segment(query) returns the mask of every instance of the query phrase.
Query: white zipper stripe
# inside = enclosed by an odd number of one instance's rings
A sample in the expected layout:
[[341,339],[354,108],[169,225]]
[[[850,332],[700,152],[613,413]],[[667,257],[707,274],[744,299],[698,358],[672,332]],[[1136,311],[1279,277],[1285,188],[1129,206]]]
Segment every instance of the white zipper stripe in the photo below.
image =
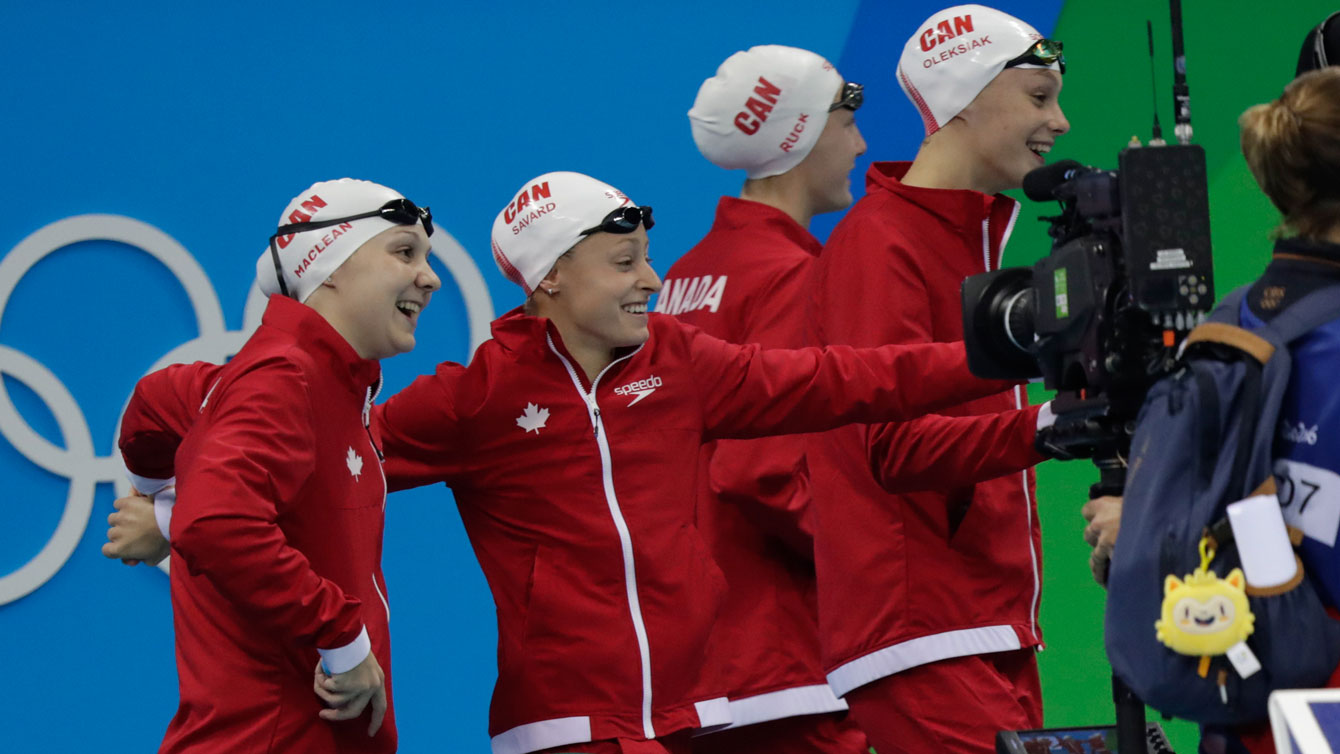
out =
[[[996,269],[1000,269],[1003,265],[1003,254],[1020,211],[1021,204],[1015,202],[1012,207],[1011,214],[1001,240],[997,256]],[[992,271],[990,252],[990,215],[982,221],[982,249],[984,265],[984,270],[988,272]]]
[[376,574],[374,571],[371,576],[374,589],[381,600],[385,610],[389,627],[390,615],[389,604],[377,583]]
[[[365,436],[372,454],[370,460],[375,460],[382,480],[383,494],[382,511],[385,511],[388,487],[383,465],[382,456],[375,445],[370,428],[370,414],[371,408],[385,381],[379,376],[376,384],[368,387],[362,414],[363,423],[365,428]],[[389,603],[377,582],[375,570],[371,575],[373,586],[384,607],[389,627],[390,615]]]
[[382,454],[375,445],[370,428],[370,410],[383,385],[383,380],[379,377],[377,384],[368,388],[362,415],[365,429],[365,434],[369,447],[372,452],[371,458],[377,460],[378,469],[382,479],[383,493],[382,510],[384,514],[387,501],[388,487],[383,464],[384,460]]
[[197,412],[202,412],[207,405],[214,391],[219,386],[220,379],[216,379],[214,382],[209,388]]
[[[1033,503],[1029,494],[1028,475],[1028,470],[1024,469],[1021,473],[1022,488],[1024,497],[1027,526],[1026,534],[1029,545],[1030,559],[1033,571],[1034,590],[1029,613],[1030,623],[1030,628],[1034,641],[1039,641],[1036,624],[1038,604],[1040,596],[1040,583],[1039,564],[1032,534],[1032,511]],[[1015,385],[1014,390],[1016,409],[1021,410],[1024,406],[1021,386]]]
[[545,335],[549,347],[565,366],[575,386],[587,405],[589,418],[593,427],[601,458],[603,486],[607,504],[620,539],[623,561],[627,597],[640,655],[643,694],[642,709],[642,722],[646,739],[655,739],[655,732],[652,722],[652,691],[649,643],[640,605],[631,536],[616,496],[612,476],[612,463],[607,436],[601,433],[595,394],[600,378],[613,366],[637,353],[641,347],[629,354],[613,361],[602,370],[593,381],[590,393],[586,392],[572,364],[555,347],[551,337]]
[[1001,240],[997,261],[997,269],[1003,267],[1003,255],[1007,244],[1011,235],[1021,208],[1019,203],[1015,202],[1012,208],[1012,212]]
[[989,235],[990,221],[989,216],[982,221],[982,250],[984,265],[984,272],[991,272],[990,247],[989,249],[990,241]]
[[[1040,596],[1040,568],[1032,534],[1032,514],[1033,502],[1029,493],[1028,472],[1026,468],[1021,473],[1021,482],[1024,497],[1027,527],[1026,534],[1029,543],[1030,561],[1033,570],[1034,590],[1029,612],[1030,629],[1034,641],[1038,641],[1037,626],[1037,613]],[[1021,209],[1021,204],[1015,202],[1001,240],[997,257],[997,269],[1003,267],[1003,255]],[[1016,409],[1022,410],[1025,404],[1021,386],[1015,386],[1014,391]],[[984,256],[989,257],[989,219],[983,223],[984,239]]]

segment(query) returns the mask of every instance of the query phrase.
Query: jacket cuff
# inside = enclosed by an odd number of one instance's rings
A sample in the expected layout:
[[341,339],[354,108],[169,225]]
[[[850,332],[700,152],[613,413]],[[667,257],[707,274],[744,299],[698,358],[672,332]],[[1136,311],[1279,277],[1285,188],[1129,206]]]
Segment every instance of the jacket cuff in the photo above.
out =
[[1051,408],[1051,400],[1040,406],[1036,421],[1036,430],[1040,432],[1042,430],[1050,427],[1056,422],[1056,417]]
[[153,496],[154,512],[156,523],[165,540],[170,541],[170,523],[172,515],[172,510],[175,503],[176,492],[175,483],[159,491]]
[[341,647],[329,649],[317,649],[321,656],[324,669],[328,675],[334,675],[350,671],[364,660],[371,652],[371,646],[366,627],[363,627],[358,637],[352,642]]
[[175,485],[175,477],[161,478],[153,478],[140,476],[132,472],[127,469],[126,475],[134,487],[140,494],[152,497],[158,493],[166,487]]
[[153,498],[155,519],[159,530],[165,540],[170,541],[170,524],[172,507],[175,503],[175,476],[164,479],[150,478],[137,475],[127,469],[126,474],[137,492]]

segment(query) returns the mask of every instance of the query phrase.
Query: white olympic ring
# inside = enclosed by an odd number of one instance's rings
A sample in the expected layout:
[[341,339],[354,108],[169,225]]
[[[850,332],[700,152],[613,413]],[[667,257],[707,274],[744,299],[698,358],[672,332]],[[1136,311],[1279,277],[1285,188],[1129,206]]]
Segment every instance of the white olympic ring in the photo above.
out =
[[[29,387],[45,403],[56,419],[65,447],[58,447],[33,429],[16,410],[0,378],[0,432],[8,443],[38,467],[69,480],[70,488],[64,511],[51,538],[32,560],[0,579],[0,606],[19,599],[44,585],[69,559],[85,531],[92,512],[96,485],[101,482],[113,482],[119,497],[131,491],[114,441],[109,455],[96,456],[87,419],[63,383],[42,364],[15,350],[0,344],[0,374],[7,374]],[[171,364],[200,360],[218,362],[234,355],[259,324],[267,301],[255,281],[250,288],[240,332],[227,330],[215,289],[201,266],[179,242],[152,225],[122,215],[90,214],[66,218],[47,225],[20,241],[0,262],[0,320],[12,294],[26,273],[45,257],[69,245],[88,240],[115,241],[140,249],[164,264],[185,288],[196,316],[200,335],[171,349],[152,365],[149,373]],[[493,303],[481,271],[462,246],[438,225],[432,236],[432,253],[453,277],[465,303],[471,353],[489,337],[489,324],[494,317]],[[119,417],[112,437],[120,435]],[[167,571],[167,559],[159,567]]]

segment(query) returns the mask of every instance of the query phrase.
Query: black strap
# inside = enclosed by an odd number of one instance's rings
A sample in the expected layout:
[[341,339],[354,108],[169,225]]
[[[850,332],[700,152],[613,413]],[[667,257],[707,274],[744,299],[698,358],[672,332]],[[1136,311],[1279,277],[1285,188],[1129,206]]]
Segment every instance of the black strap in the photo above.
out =
[[1265,397],[1262,387],[1263,365],[1253,359],[1247,358],[1243,360],[1245,371],[1241,392],[1242,402],[1235,413],[1240,423],[1237,446],[1234,453],[1228,492],[1240,499],[1245,496],[1251,455],[1256,443],[1262,403]]

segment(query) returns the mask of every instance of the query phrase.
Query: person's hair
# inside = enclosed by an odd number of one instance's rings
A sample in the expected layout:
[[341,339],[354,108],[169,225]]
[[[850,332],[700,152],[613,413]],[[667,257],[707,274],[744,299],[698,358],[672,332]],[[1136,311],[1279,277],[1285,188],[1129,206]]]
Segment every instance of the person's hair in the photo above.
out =
[[1291,82],[1278,100],[1249,108],[1239,118],[1242,152],[1257,183],[1283,215],[1282,234],[1320,239],[1340,223],[1340,68],[1333,67],[1307,73]]

